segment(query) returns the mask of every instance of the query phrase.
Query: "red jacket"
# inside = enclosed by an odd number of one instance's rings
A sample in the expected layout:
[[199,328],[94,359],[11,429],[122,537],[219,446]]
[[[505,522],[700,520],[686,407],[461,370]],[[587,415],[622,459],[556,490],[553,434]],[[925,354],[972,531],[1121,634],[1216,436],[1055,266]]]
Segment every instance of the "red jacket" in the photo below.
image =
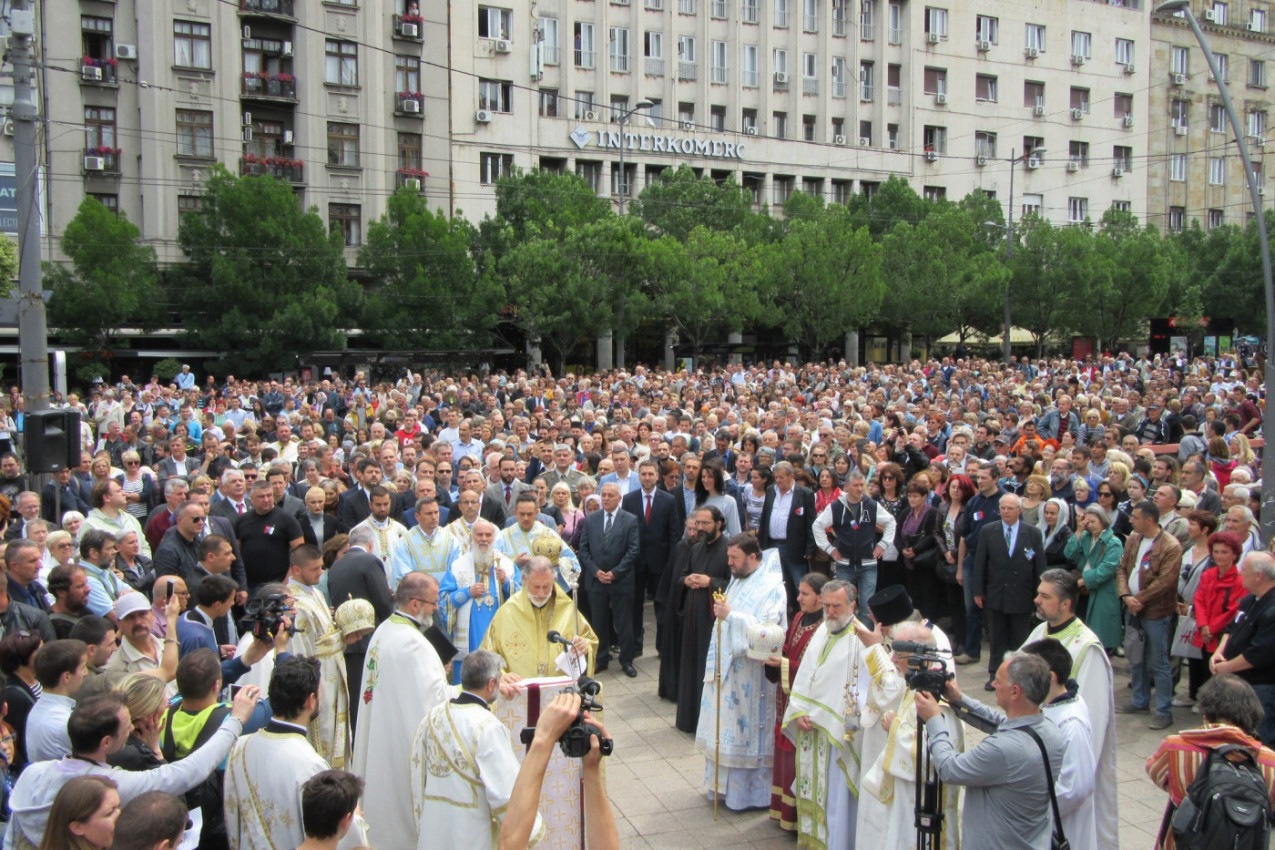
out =
[[[1238,565],[1233,565],[1223,577],[1216,566],[1210,566],[1202,575],[1193,601],[1197,630],[1192,639],[1193,644],[1209,653],[1215,651],[1219,643],[1220,636],[1234,619],[1240,602],[1248,594],[1242,585],[1242,575]],[[1211,638],[1206,644],[1199,630],[1207,625]]]

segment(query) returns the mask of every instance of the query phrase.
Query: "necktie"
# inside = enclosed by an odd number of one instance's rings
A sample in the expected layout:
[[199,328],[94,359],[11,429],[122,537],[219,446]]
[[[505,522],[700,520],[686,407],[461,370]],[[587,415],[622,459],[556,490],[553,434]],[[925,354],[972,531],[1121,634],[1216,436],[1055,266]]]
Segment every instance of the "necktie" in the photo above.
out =
[[511,485],[506,484],[505,489],[505,500],[507,505],[511,502]]
[[1007,548],[1012,554],[1012,529],[1007,526],[1005,532],[1005,539]]
[[237,513],[242,516],[244,512],[244,506],[242,502],[237,504]]
[[645,499],[646,499],[646,503],[644,515],[644,520],[648,525],[651,519],[652,501],[652,494],[646,494]]
[[609,512],[605,516],[604,535],[609,534],[612,526],[612,516]]

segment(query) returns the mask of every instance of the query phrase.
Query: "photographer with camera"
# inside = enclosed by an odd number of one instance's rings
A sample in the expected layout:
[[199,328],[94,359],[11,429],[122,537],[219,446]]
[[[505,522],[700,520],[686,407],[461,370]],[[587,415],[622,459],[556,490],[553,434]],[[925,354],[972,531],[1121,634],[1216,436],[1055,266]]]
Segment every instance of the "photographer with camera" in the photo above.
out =
[[[461,695],[434,707],[419,726],[412,742],[412,794],[416,811],[420,811],[418,850],[490,850],[494,834],[512,794],[519,768],[510,732],[489,708],[498,693],[503,661],[496,653],[479,649],[467,655],[461,665]],[[538,841],[544,836],[544,822],[537,812],[532,833]],[[446,830],[437,830],[437,824],[447,824]]]
[[925,724],[930,759],[941,782],[966,787],[962,818],[962,845],[968,847],[995,847],[999,850],[1051,850],[1051,830],[1054,793],[1052,778],[1061,774],[1065,745],[1061,731],[1041,713],[1040,706],[1048,700],[1051,682],[1049,665],[1040,657],[1021,652],[1007,653],[993,680],[997,701],[1004,714],[962,695],[954,679],[948,680],[944,695],[959,715],[966,715],[981,728],[995,730],[972,750],[961,754],[941,714],[941,707],[934,695],[926,691],[913,692],[917,715]]
[[[582,697],[577,693],[559,693],[542,711],[532,739],[513,787],[499,837],[498,850],[523,850],[527,848],[535,825],[539,818],[537,812],[545,771],[558,740],[569,727],[581,719]],[[585,844],[590,850],[617,850],[620,846],[616,824],[608,799],[601,771],[602,741],[607,738],[605,728],[586,711],[582,718],[597,727],[600,735],[590,737],[591,750],[583,759],[583,805],[586,829]]]

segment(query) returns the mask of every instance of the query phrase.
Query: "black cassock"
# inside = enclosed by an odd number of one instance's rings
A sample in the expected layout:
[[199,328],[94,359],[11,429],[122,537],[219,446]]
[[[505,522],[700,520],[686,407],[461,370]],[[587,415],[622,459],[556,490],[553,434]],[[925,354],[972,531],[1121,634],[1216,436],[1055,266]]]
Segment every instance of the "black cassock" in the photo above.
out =
[[[681,626],[677,697],[676,728],[693,734],[697,727],[707,656],[713,628],[712,597],[713,589],[724,589],[730,578],[727,553],[728,542],[726,536],[720,534],[712,543],[699,542],[691,547],[690,556],[674,589],[680,596],[675,596],[677,616]],[[713,580],[709,588],[688,589],[680,580],[692,574],[708,575]]]

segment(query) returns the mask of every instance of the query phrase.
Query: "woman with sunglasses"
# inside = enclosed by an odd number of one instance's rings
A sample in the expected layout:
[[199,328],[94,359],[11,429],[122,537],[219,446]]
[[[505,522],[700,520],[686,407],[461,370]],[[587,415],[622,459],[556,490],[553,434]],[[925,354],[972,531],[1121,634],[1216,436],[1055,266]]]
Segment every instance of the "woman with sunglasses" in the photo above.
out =
[[154,478],[149,472],[143,471],[139,453],[135,451],[125,451],[122,456],[124,472],[116,477],[124,492],[127,503],[124,510],[144,525],[156,498],[157,489]]
[[[879,505],[893,515],[897,523],[908,507],[904,490],[903,473],[897,463],[885,462],[877,465],[877,483],[879,491],[873,498]],[[886,587],[897,584],[904,584],[904,568],[897,549],[893,540],[881,540],[885,551],[878,563],[878,580],[877,587]]]
[[1114,523],[1118,512],[1119,496],[1123,496],[1123,493],[1118,493],[1107,480],[1103,480],[1097,487],[1095,495],[1094,504],[1106,512],[1109,524]]

